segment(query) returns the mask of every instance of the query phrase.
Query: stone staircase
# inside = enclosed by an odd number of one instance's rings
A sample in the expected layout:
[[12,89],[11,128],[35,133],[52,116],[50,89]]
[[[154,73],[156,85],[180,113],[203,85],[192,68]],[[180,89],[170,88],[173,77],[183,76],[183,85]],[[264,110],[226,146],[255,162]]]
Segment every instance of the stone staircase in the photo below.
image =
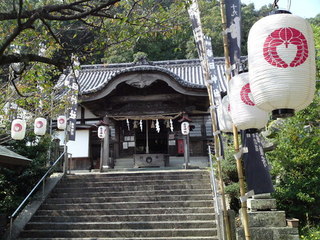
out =
[[68,175],[56,187],[44,203],[35,214],[20,235],[19,239],[92,239],[118,240],[122,239],[133,240],[206,240],[218,240],[209,175],[208,171],[195,170],[181,171],[156,171],[121,173]]

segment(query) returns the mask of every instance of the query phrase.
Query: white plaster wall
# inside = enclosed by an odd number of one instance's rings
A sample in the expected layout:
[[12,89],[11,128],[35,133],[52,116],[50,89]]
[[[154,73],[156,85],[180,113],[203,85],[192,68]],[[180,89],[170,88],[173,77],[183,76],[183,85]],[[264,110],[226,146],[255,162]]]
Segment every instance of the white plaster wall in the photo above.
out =
[[[76,140],[74,141],[69,141],[67,144],[68,149],[68,153],[72,153],[72,157],[89,157],[89,130],[76,130]],[[57,131],[56,133],[56,137],[60,139],[60,145],[63,145],[64,143],[64,132],[62,131]]]

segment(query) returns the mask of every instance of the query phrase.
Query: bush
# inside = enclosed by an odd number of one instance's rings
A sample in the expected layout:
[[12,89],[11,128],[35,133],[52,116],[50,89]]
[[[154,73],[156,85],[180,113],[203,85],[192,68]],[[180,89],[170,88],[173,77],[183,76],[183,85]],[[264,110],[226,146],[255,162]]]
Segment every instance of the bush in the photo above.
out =
[[319,240],[320,238],[320,227],[316,228],[306,228],[302,229],[302,235],[300,237],[301,240]]
[[0,212],[9,215],[13,213],[13,212],[32,189],[36,183],[37,183],[47,170],[46,164],[48,156],[48,152],[50,144],[50,136],[45,136],[40,138],[35,136],[32,132],[28,132],[24,140],[17,141],[11,140],[6,146],[15,152],[28,158],[32,160],[32,162],[29,166],[22,170],[15,170],[4,168],[0,168]]
[[222,175],[225,186],[225,193],[229,195],[230,200],[229,205],[230,203],[230,208],[236,212],[238,212],[240,208],[240,203],[239,199],[240,195],[240,191],[237,168],[236,165],[236,161],[233,155],[234,155],[233,139],[231,135],[224,135],[224,140],[225,144],[224,149],[224,159],[221,163],[222,167]]
[[319,95],[317,95],[313,103],[306,109],[298,113],[294,117],[283,120],[274,133],[274,139],[277,145],[275,150],[267,154],[272,166],[272,173],[276,181],[276,191],[273,196],[277,199],[278,208],[285,210],[289,216],[299,218],[302,226],[315,224],[319,224],[320,208],[320,147],[320,133],[319,122],[320,116]]

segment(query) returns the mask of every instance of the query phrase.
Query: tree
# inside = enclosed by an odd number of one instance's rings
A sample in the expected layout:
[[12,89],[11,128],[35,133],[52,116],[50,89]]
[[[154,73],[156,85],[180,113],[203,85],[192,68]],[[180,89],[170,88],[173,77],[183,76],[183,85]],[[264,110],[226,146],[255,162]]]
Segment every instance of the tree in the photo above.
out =
[[319,147],[320,141],[320,127],[319,123],[320,115],[320,92],[318,85],[318,90],[315,96],[313,103],[307,108],[297,113],[294,117],[283,120],[277,127],[271,127],[276,130],[273,132],[276,145],[276,149],[268,153],[268,157],[271,162],[272,168],[272,172],[276,180],[276,189],[275,196],[277,200],[279,208],[285,210],[289,216],[300,218],[302,225],[320,223],[319,217],[320,213],[319,207],[320,203],[320,151]]
[[[185,5],[187,1],[171,1],[131,0],[126,1],[114,0],[80,0],[74,1],[68,0],[64,1],[52,0],[41,1],[37,0],[25,0],[13,1],[5,0],[0,3],[0,6],[3,12],[0,13],[0,65],[22,62],[26,64],[33,62],[40,62],[56,66],[60,70],[69,65],[71,53],[83,54],[83,56],[98,54],[106,50],[109,46],[129,40],[150,32],[168,32],[175,28],[176,22],[174,16],[178,16]],[[63,56],[61,58],[61,53],[68,53]],[[58,57],[56,53],[60,53]]]
[[315,26],[319,26],[320,24],[320,13],[318,14],[313,18],[311,18],[307,19],[311,24]]
[[[139,39],[152,33],[158,33],[164,36],[169,36],[181,25],[179,16],[185,13],[185,7],[189,1],[157,0],[129,0],[125,1],[115,0],[18,0],[2,0],[0,4],[0,67],[0,88],[8,90],[0,98],[0,112],[6,102],[14,102],[25,109],[34,112],[38,108],[42,114],[48,114],[52,109],[52,95],[53,87],[61,75],[61,71],[72,65],[72,55],[78,56],[82,64],[99,63],[110,51],[112,46],[119,46],[122,51]],[[12,69],[12,74],[9,70],[10,65]]]
[[[313,103],[305,109],[299,112],[293,117],[286,119],[276,120],[269,123],[270,137],[275,143],[276,149],[266,153],[272,167],[272,175],[275,182],[275,191],[274,195],[277,200],[278,208],[285,210],[289,216],[299,218],[302,226],[316,224],[320,223],[319,215],[320,215],[319,207],[320,203],[320,147],[320,127],[319,123],[320,117],[320,85],[317,81],[317,89]],[[312,27],[314,32],[315,46],[318,50],[316,56],[317,74],[316,78],[319,79],[320,61],[320,29],[318,25],[312,23]]]
[[[320,24],[316,24],[313,23],[311,24],[313,29],[314,35],[315,44],[316,54],[316,67],[317,71],[316,73],[316,77],[319,81],[320,77]],[[319,22],[320,23],[320,14],[318,14],[316,18]],[[309,21],[313,22],[313,21],[309,19]]]

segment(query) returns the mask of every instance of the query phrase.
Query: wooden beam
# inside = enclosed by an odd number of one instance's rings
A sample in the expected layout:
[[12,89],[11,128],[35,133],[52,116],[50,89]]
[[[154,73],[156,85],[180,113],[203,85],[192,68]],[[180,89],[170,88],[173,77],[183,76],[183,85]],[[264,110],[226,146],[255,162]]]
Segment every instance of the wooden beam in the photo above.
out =
[[149,101],[168,101],[180,98],[183,98],[184,96],[180,94],[157,94],[153,95],[149,95],[145,96],[141,95],[136,95],[120,96],[116,96],[112,97],[107,101],[114,102],[118,102],[116,103],[125,102],[130,102]]

